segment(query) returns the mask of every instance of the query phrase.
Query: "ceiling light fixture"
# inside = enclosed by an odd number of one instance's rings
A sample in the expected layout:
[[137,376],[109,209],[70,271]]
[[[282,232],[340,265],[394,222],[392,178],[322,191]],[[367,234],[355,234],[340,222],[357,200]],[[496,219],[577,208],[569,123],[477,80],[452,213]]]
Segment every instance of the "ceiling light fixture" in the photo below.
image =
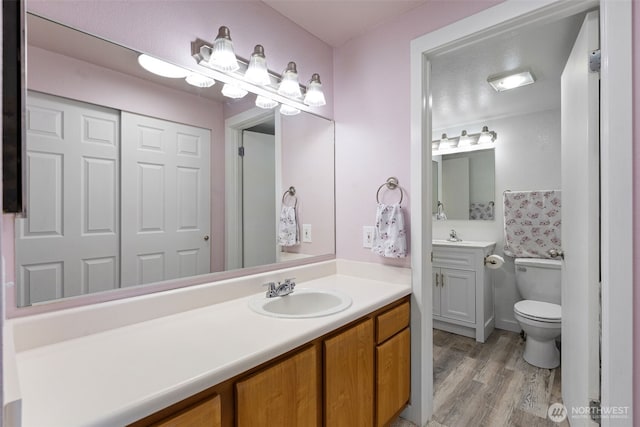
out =
[[184,68],[175,65],[167,62],[145,54],[138,55],[138,63],[146,70],[152,73],[163,77],[172,78],[185,78],[191,73]]
[[278,88],[278,94],[291,98],[302,98],[302,94],[300,88],[296,64],[296,63],[292,61],[288,63],[287,67],[282,76],[282,79]]
[[236,85],[231,83],[225,83],[221,91],[224,96],[231,98],[236,99],[242,98],[248,94],[247,90],[243,89]]
[[300,113],[300,110],[294,107],[290,106],[286,104],[282,104],[279,110],[281,114],[289,116],[296,115]]
[[270,84],[270,79],[266,62],[266,58],[264,53],[264,49],[262,45],[256,45],[250,59],[248,67],[245,73],[245,79],[253,83],[260,85],[266,85]]
[[234,51],[229,28],[225,26],[221,26],[218,31],[218,34],[213,44],[209,61],[210,65],[222,71],[228,72],[232,72],[239,69],[239,65]]
[[456,137],[447,137],[447,133],[443,133],[440,140],[436,140],[432,141],[432,154],[437,155],[448,154],[493,148],[495,146],[492,144],[497,138],[497,133],[494,131],[489,131],[488,126],[483,126],[481,132],[473,134],[468,134],[466,130],[462,131],[460,136]]
[[487,77],[487,82],[498,92],[504,91],[532,84],[536,81],[531,71],[527,69],[528,70],[518,70],[494,75]]

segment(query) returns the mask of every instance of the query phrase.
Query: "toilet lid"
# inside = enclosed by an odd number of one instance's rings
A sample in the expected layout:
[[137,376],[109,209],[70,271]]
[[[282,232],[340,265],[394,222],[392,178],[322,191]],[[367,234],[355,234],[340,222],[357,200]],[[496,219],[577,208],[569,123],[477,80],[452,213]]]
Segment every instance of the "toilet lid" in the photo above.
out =
[[561,321],[561,305],[544,302],[529,300],[523,300],[518,302],[514,306],[514,310],[523,316],[544,321]]

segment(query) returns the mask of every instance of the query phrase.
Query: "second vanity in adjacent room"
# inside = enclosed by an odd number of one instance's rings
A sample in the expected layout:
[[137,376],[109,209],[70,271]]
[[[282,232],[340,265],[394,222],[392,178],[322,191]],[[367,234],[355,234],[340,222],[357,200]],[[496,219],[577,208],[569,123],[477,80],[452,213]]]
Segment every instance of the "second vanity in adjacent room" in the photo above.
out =
[[434,328],[475,338],[479,342],[485,342],[495,327],[494,293],[490,270],[485,267],[485,258],[493,253],[495,242],[434,240],[433,247],[433,322]]

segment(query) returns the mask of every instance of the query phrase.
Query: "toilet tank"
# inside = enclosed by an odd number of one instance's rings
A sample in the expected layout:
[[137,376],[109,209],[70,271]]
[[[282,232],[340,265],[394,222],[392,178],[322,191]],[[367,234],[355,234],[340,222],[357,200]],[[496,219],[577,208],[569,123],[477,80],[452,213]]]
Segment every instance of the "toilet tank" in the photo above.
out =
[[523,299],[547,302],[557,304],[561,304],[561,261],[556,260],[533,258],[515,258],[516,282],[517,287]]

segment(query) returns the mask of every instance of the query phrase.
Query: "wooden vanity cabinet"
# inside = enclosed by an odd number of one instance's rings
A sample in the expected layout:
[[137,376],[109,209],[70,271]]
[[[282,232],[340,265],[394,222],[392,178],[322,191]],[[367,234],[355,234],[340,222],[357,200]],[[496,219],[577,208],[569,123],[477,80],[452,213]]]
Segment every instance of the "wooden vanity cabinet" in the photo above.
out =
[[235,386],[236,396],[236,426],[241,427],[268,427],[277,426],[284,427],[307,426],[311,427],[320,425],[321,416],[320,409],[320,379],[318,350],[317,345],[313,345],[303,350],[299,351],[283,360],[265,368],[250,376],[237,382]]
[[324,406],[325,426],[337,427],[368,426],[373,425],[374,405],[373,395],[374,391],[374,325],[373,320],[369,318],[324,341]]
[[376,328],[377,332],[376,341],[376,399],[375,403],[376,413],[376,426],[386,426],[397,417],[409,402],[410,394],[410,332],[409,328],[410,318],[410,306],[408,300],[400,305],[376,317]]
[[410,344],[409,323],[410,309],[409,298],[406,297],[296,349],[136,422],[130,426],[187,427],[321,427],[387,426],[399,415],[409,401],[410,391]]

